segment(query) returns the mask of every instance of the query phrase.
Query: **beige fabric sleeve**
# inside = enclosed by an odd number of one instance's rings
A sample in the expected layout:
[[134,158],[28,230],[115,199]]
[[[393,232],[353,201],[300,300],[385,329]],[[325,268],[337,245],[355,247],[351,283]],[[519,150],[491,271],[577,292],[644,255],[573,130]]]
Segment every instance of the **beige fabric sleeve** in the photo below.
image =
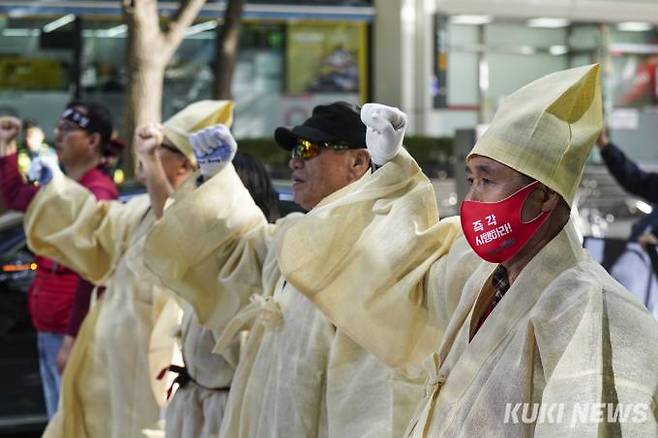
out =
[[126,204],[116,201],[97,201],[92,193],[74,181],[64,176],[56,176],[50,183],[41,189],[31,203],[24,219],[24,224],[28,245],[34,252],[53,259],[75,271],[93,283],[102,284],[112,272],[116,262],[126,249],[130,236],[147,210],[149,204],[147,196],[138,196]]
[[424,287],[425,276],[434,262],[447,253],[460,228],[455,220],[439,222],[438,210],[432,185],[406,151],[402,151],[393,161],[333,195],[304,217],[278,231],[275,239],[282,273],[286,279],[316,304],[329,319],[355,341],[392,367],[405,368],[411,365],[419,367],[425,357],[436,349],[442,334],[441,328],[432,320]]
[[210,180],[166,210],[162,219],[155,224],[146,239],[144,253],[146,267],[157,275],[166,286],[192,305],[202,325],[214,330],[221,330],[230,319],[243,307],[248,304],[250,295],[262,291],[262,267],[267,254],[270,229],[261,210],[257,207],[232,166],[228,166]]
[[[448,253],[433,263],[425,279],[425,288],[431,320],[444,332],[449,322],[460,301],[463,288],[470,276],[483,261],[471,248],[460,231],[459,237],[455,239]],[[452,223],[461,230],[458,216],[442,220]],[[438,343],[434,350],[438,349]]]

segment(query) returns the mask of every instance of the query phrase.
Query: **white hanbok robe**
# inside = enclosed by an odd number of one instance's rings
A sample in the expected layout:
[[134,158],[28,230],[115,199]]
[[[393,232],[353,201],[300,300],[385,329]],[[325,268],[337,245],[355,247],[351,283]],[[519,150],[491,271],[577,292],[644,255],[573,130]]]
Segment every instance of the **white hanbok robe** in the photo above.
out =
[[[396,437],[402,434],[422,393],[424,377],[419,369],[413,377],[393,370],[355,343],[352,337],[325,318],[315,305],[295,288],[281,273],[278,251],[290,242],[282,242],[279,236],[304,215],[291,215],[270,226],[238,178],[232,166],[228,166],[185,199],[170,208],[148,236],[146,246],[147,266],[161,278],[164,283],[192,305],[202,324],[212,329],[225,331],[225,344],[243,328],[250,329],[233,382],[220,436],[257,438],[278,437]],[[330,196],[306,216],[322,215],[326,205],[343,202],[344,196],[359,203],[364,222],[372,215],[406,216],[406,209],[400,209],[388,214],[386,205],[374,201],[381,196],[394,196],[427,204],[417,219],[419,231],[439,220],[432,191],[416,190],[416,182],[401,186],[381,180],[383,188],[359,199],[349,198],[354,184]],[[326,229],[338,255],[354,243],[340,237],[344,227],[360,227],[359,221],[349,223],[337,220]],[[310,238],[296,245],[296,261],[303,264],[316,258],[315,242]],[[369,265],[363,264],[364,274],[353,280],[357,290],[369,291],[381,272],[367,271]],[[426,328],[421,342],[439,343],[440,328]],[[407,229],[397,240],[403,244],[425,237]],[[455,225],[446,225],[446,246],[457,234]],[[343,267],[358,268],[360,259],[343,259]],[[392,174],[381,172],[376,179],[391,179]],[[336,273],[324,272],[323,281],[329,281]],[[433,248],[429,251],[438,257],[443,249]],[[396,331],[395,320],[390,320],[390,332]],[[419,179],[421,174],[417,166],[413,168]]]
[[[658,386],[658,325],[638,301],[585,253],[571,223],[531,260],[470,342],[470,336],[493,295],[490,277],[497,265],[481,261],[474,263],[464,238],[456,239],[446,256],[407,263],[405,255],[413,250],[397,244],[382,248],[372,244],[377,239],[361,240],[363,235],[395,240],[398,232],[410,226],[411,219],[385,224],[376,216],[360,229],[345,228],[345,238],[355,242],[346,256],[357,255],[371,263],[386,266],[391,272],[389,287],[376,289],[377,293],[357,295],[358,288],[349,286],[354,276],[333,275],[332,282],[342,287],[329,290],[317,277],[323,272],[340,272],[331,245],[324,245],[324,226],[337,220],[348,222],[362,217],[357,204],[351,208],[348,201],[320,218],[309,218],[290,227],[282,240],[317,239],[315,263],[297,264],[294,247],[284,248],[279,257],[284,275],[341,329],[356,334],[355,341],[394,368],[408,370],[418,363],[418,358],[426,354],[425,366],[428,376],[425,395],[406,433],[412,436],[434,437],[597,436],[657,436]],[[396,167],[399,186],[413,177],[404,162],[412,159],[404,152],[376,172],[368,192],[377,191],[376,173]],[[419,338],[404,333],[421,333],[425,325],[442,326],[448,324],[439,345],[417,344]],[[532,409],[541,405],[553,411],[563,409],[562,421],[531,417]],[[410,312],[395,312],[414,304],[419,312],[434,303],[444,303],[424,319]],[[602,402],[605,414],[623,411],[623,422],[596,422]],[[381,200],[392,211],[408,204],[407,198]],[[527,403],[528,421],[521,421],[518,409]],[[395,319],[395,332],[388,331],[386,323]],[[422,249],[428,242],[420,241],[411,244]],[[585,408],[590,416],[580,422]],[[372,299],[381,306],[372,306]]]
[[213,331],[203,328],[199,323],[190,305],[182,304],[184,309],[180,331],[181,337],[181,351],[186,371],[191,379],[185,386],[178,388],[166,408],[165,433],[166,438],[218,438],[228,398],[229,390],[238,361],[239,349],[239,340],[222,354],[212,353],[218,338]]
[[175,342],[171,334],[177,323],[178,306],[171,293],[162,288],[157,278],[144,267],[142,251],[145,237],[155,220],[147,195],[137,196],[125,204],[118,201],[96,201],[92,194],[69,178],[57,176],[42,188],[31,203],[25,217],[25,228],[29,246],[35,251],[74,269],[93,283],[107,285],[102,298],[90,311],[83,323],[64,373],[59,408],[43,436],[68,438],[141,437],[143,429],[158,429],[161,407],[165,404],[166,382],[155,379],[160,370],[170,364],[175,350]]

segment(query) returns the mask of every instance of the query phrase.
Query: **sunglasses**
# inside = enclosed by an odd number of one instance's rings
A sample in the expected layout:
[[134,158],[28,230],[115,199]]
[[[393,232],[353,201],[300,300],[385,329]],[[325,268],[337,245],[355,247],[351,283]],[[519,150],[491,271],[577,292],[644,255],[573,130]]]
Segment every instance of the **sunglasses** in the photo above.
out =
[[292,148],[291,153],[293,159],[309,160],[319,155],[322,149],[345,150],[350,149],[350,145],[343,143],[317,142],[312,142],[308,140],[298,139],[296,145]]
[[71,132],[78,130],[83,130],[81,131],[89,132],[84,128],[83,128],[78,125],[77,124],[66,121],[61,121],[56,125],[55,130],[56,134],[59,133],[66,135]]

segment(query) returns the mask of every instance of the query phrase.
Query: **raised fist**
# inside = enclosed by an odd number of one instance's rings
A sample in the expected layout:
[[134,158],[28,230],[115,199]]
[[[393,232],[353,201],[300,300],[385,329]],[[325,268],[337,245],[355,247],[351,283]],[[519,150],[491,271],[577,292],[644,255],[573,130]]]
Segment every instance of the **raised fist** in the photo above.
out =
[[164,141],[164,136],[161,125],[154,123],[149,123],[144,125],[143,125],[136,129],[135,142],[135,150],[139,155],[146,156],[153,156],[157,148]]
[[194,154],[201,173],[206,180],[210,178],[216,174],[230,162],[231,162],[237,150],[237,144],[228,127],[221,124],[206,128],[189,136],[189,140],[192,145]]
[[361,110],[361,120],[367,126],[366,139],[366,144],[372,160],[377,166],[382,166],[395,157],[401,149],[407,124],[407,115],[397,108],[375,103],[368,103],[363,106]]

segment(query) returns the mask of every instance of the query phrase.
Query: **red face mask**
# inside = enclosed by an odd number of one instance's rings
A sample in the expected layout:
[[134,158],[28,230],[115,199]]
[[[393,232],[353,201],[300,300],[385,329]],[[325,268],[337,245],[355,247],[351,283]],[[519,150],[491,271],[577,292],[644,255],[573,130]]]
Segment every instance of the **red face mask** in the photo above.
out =
[[464,234],[470,246],[483,259],[492,263],[501,263],[507,261],[516,255],[547,219],[550,212],[543,212],[533,219],[527,222],[522,222],[522,211],[525,201],[535,189],[539,181],[534,181],[503,200],[495,202],[463,201],[461,205],[461,223]]

